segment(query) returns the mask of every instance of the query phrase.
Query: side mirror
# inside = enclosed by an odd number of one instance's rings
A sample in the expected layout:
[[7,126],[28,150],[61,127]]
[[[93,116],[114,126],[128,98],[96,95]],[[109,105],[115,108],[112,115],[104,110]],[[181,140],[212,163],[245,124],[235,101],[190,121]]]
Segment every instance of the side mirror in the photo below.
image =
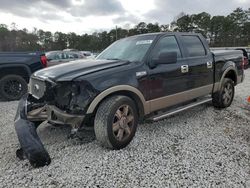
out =
[[149,66],[154,67],[155,67],[159,64],[173,64],[177,62],[177,52],[161,52],[157,58],[152,59],[152,62],[150,63],[151,65]]

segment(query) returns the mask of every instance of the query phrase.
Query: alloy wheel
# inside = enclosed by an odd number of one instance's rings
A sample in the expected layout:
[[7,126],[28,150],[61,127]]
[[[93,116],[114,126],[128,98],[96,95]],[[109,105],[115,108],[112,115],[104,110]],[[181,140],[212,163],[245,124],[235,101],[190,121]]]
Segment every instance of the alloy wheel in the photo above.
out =
[[131,135],[134,124],[134,116],[133,111],[129,105],[121,105],[117,110],[114,116],[113,123],[112,127],[113,133],[116,139],[121,142],[125,140]]
[[229,104],[232,99],[233,95],[233,86],[229,83],[227,83],[224,88],[222,97],[223,99],[224,104],[227,104],[225,105]]

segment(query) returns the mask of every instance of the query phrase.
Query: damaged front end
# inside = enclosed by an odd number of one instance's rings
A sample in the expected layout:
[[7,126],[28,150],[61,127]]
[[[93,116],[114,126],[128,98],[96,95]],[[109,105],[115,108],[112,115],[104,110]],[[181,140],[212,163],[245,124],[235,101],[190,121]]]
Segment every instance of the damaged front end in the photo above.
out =
[[17,150],[17,156],[21,159],[28,158],[32,166],[39,167],[50,164],[51,160],[49,155],[37,134],[36,129],[42,122],[47,121],[52,124],[61,125],[70,125],[72,128],[71,135],[75,134],[84,123],[86,108],[91,99],[93,99],[96,93],[94,89],[87,83],[83,81],[81,82],[65,82],[57,83],[35,78],[31,78],[29,86],[30,93],[25,95],[20,101],[15,119],[15,128],[20,143],[21,149]]

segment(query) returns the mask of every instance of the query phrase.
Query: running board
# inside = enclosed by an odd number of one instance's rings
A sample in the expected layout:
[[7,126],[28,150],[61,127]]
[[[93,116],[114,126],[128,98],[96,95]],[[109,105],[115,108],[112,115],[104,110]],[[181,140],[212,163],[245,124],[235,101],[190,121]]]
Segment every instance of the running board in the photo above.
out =
[[191,103],[191,104],[186,105],[182,107],[172,110],[166,112],[162,114],[155,116],[151,118],[149,118],[153,121],[157,121],[165,118],[178,113],[186,110],[197,106],[202,104],[207,103],[212,101],[211,97],[210,99],[204,99],[200,101]]

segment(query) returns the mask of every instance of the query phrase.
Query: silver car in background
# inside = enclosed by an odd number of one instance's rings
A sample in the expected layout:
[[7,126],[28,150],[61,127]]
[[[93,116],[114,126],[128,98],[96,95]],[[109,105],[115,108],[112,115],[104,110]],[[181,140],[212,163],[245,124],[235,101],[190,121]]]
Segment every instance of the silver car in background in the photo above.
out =
[[79,59],[83,59],[86,57],[79,52],[77,51],[49,51],[51,52],[47,52],[46,55],[48,62],[48,66],[53,66],[58,65],[64,63],[65,63]]

